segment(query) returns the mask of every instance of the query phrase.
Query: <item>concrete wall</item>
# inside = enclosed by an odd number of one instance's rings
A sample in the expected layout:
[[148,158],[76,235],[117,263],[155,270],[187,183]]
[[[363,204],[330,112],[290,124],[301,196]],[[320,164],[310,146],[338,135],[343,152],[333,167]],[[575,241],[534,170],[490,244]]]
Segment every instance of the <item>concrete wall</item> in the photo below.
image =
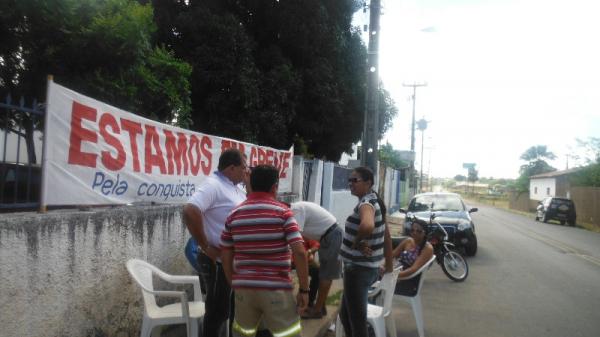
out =
[[321,205],[322,190],[323,178],[323,172],[324,162],[320,160],[314,159],[312,167],[312,173],[310,177],[310,183],[308,195],[308,201],[314,202]]
[[328,209],[336,218],[339,224],[343,227],[345,224],[346,219],[351,213],[353,209],[358,203],[358,197],[354,196],[348,191],[334,191],[331,193],[332,201],[328,208]]
[[174,206],[126,207],[88,211],[54,211],[46,214],[28,213],[1,214],[0,220],[0,336],[138,336],[142,313],[141,293],[126,271],[125,262],[134,257],[144,259],[171,274],[192,274],[183,254],[183,248],[188,236],[187,231],[180,220],[180,207]]
[[293,156],[293,168],[292,173],[293,171],[292,184],[292,193],[302,198],[302,191],[304,180],[303,182],[304,176],[304,160],[302,156]]
[[[172,274],[194,274],[183,253],[183,249],[189,235],[180,218],[181,206],[131,206],[88,210],[66,210],[52,211],[45,214],[31,213],[0,214],[0,337],[25,336],[47,337],[62,336],[113,336],[122,337],[139,335],[143,305],[139,288],[132,282],[124,263],[131,258],[143,259]],[[333,164],[315,160],[310,181],[309,200],[321,204],[332,212],[341,226],[358,201],[348,190],[332,191]],[[288,202],[296,201],[301,194],[303,167],[301,158],[294,158],[293,192],[301,192],[284,196]],[[385,190],[393,193],[394,188],[386,185]],[[396,181],[388,180],[388,185]]]

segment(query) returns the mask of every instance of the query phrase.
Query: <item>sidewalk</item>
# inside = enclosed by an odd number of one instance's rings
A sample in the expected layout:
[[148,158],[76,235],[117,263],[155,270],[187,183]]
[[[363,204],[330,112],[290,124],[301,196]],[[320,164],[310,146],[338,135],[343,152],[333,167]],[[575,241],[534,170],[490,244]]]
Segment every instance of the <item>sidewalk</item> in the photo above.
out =
[[[343,285],[342,280],[340,279],[334,281],[330,289],[328,303],[335,298],[335,302],[327,305],[327,315],[320,319],[303,319],[301,323],[302,327],[302,337],[331,337],[335,336],[335,331],[328,330],[334,322],[335,323],[339,308],[339,300],[342,295],[338,293],[342,291]],[[389,214],[387,221],[390,226],[390,232],[393,237],[397,237],[402,236],[402,226],[404,222],[404,213],[396,212],[390,215]],[[174,337],[185,336],[185,327],[181,325],[166,327],[160,335],[164,337]]]
[[[332,323],[335,323],[339,307],[339,299],[342,295],[338,293],[342,291],[342,279],[334,280],[330,289],[328,303],[329,303],[334,299],[338,299],[333,303],[327,306],[327,315],[320,319],[304,319],[301,321],[302,329],[302,337],[327,337],[336,335],[334,331],[328,331]],[[159,336],[166,337],[181,337],[186,336],[185,325],[172,325],[164,327]]]

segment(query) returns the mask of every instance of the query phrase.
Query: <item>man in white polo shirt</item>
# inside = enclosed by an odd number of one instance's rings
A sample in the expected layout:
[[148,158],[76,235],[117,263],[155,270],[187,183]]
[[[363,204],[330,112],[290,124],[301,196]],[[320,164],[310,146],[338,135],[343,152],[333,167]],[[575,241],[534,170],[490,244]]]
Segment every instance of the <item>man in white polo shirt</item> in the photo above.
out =
[[319,262],[319,287],[316,301],[314,307],[308,309],[302,314],[302,318],[320,318],[326,313],[325,304],[333,279],[339,279],[341,276],[341,262],[339,258],[339,253],[343,237],[343,232],[336,219],[329,211],[317,204],[310,202],[302,201],[291,204],[291,208],[302,233],[302,235],[310,239],[319,241],[320,245],[318,250]]
[[220,247],[221,234],[224,228],[225,220],[232,209],[246,199],[246,193],[238,185],[248,178],[248,168],[243,154],[237,148],[224,150],[219,158],[218,170],[206,178],[184,206],[183,214],[186,225],[190,233],[198,243],[201,250],[197,256],[201,271],[200,275],[205,283],[207,290],[205,307],[206,311],[204,318],[202,336],[217,336],[222,324],[228,319],[230,314],[231,290],[225,277],[220,258],[221,254]]

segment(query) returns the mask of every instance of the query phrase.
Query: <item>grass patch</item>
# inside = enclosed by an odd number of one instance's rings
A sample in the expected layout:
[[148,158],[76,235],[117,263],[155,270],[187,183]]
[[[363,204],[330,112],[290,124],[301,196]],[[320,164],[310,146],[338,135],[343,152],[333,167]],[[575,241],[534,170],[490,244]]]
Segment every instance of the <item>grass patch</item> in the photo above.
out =
[[600,227],[594,224],[588,223],[577,222],[575,227],[579,227],[593,232],[600,233]]
[[338,291],[334,293],[329,295],[326,300],[326,305],[337,306],[340,304],[341,298],[343,291],[344,290],[338,290]]

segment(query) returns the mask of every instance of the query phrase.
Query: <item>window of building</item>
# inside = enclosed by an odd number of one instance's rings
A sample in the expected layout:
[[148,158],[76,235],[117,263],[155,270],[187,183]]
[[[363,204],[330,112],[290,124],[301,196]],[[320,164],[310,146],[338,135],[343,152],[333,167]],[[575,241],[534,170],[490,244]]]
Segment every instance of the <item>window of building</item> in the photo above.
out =
[[537,187],[534,187],[534,194],[535,194],[539,193],[537,191]]
[[548,196],[550,196],[550,188],[549,186],[546,190]]

